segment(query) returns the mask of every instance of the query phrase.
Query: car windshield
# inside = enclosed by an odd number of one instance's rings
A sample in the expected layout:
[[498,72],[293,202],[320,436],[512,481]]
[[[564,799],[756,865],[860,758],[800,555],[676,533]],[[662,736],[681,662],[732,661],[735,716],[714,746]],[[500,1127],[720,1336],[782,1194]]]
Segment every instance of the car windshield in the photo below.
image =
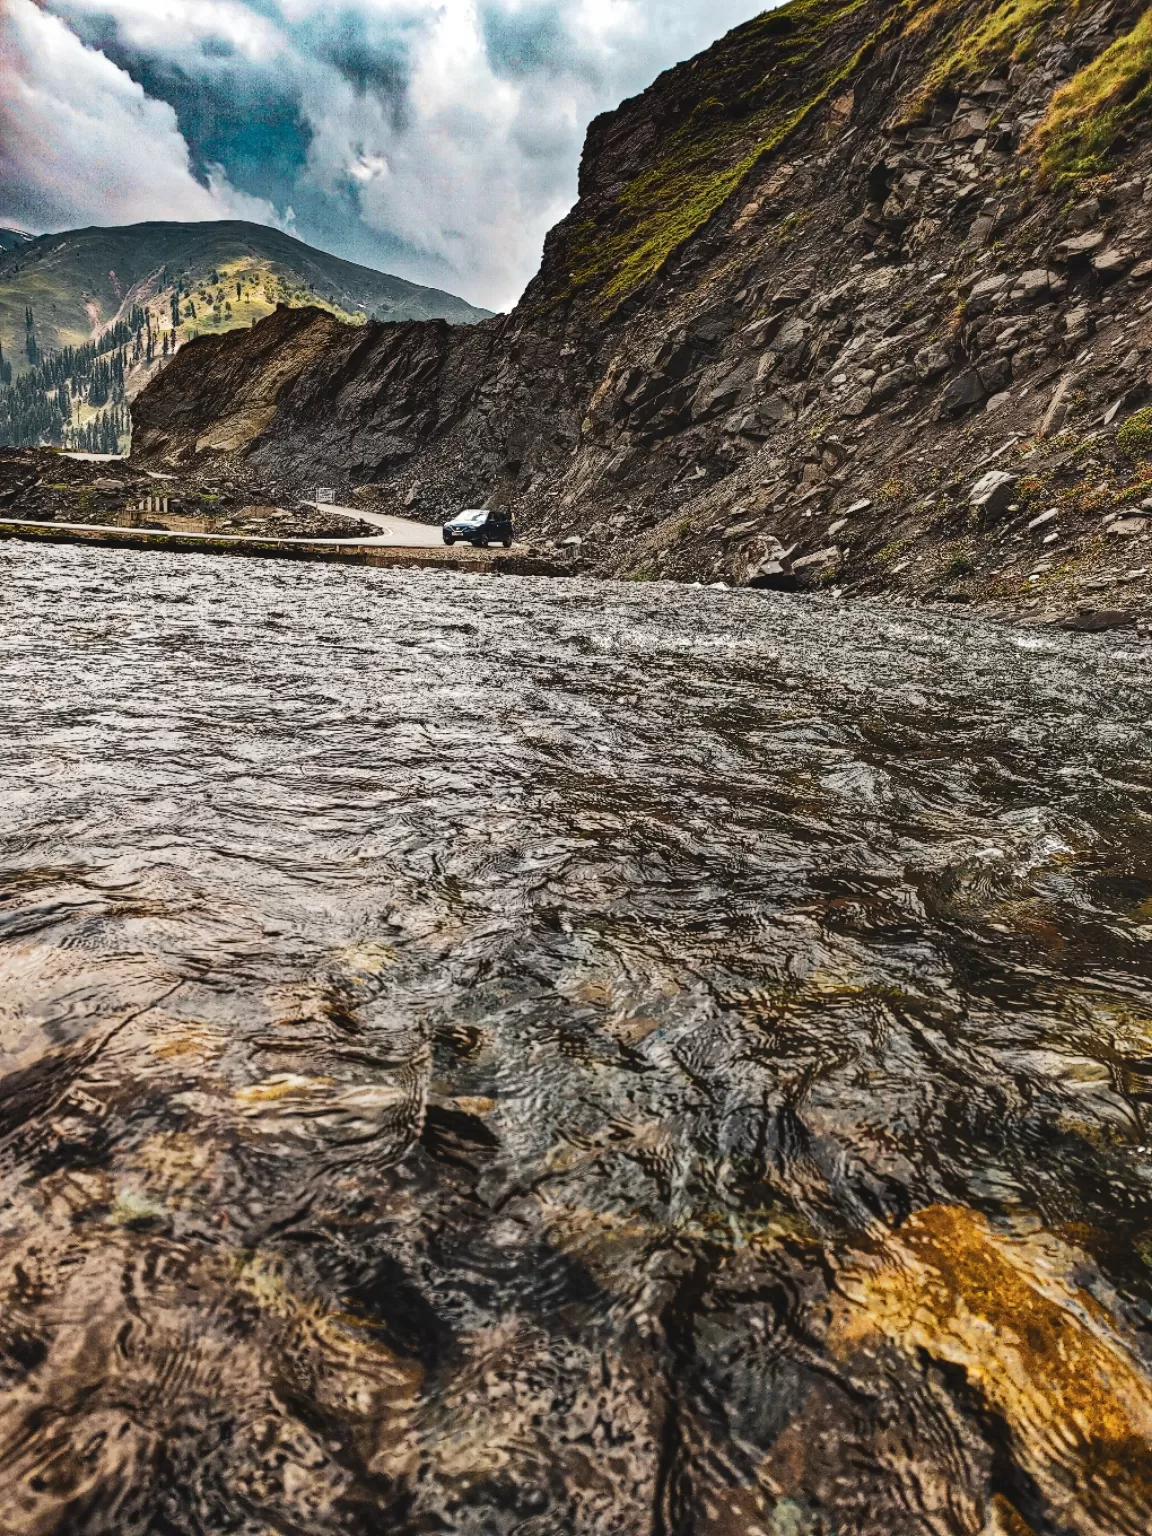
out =
[[488,518],[488,512],[484,510],[474,510],[462,512],[452,521],[472,525],[480,524]]

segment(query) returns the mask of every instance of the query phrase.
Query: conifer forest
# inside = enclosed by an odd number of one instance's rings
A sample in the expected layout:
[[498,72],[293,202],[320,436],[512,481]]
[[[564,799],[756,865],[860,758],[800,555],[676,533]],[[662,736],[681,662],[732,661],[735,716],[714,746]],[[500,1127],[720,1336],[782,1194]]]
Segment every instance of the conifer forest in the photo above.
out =
[[82,345],[55,350],[43,349],[38,340],[35,314],[31,306],[25,310],[24,371],[14,375],[13,362],[0,351],[0,444],[10,446],[59,445],[69,449],[112,454],[122,451],[131,430],[125,387],[126,371],[135,365],[151,363],[161,349],[167,351],[168,336],[161,337],[153,328],[151,315],[138,305],[95,339]]

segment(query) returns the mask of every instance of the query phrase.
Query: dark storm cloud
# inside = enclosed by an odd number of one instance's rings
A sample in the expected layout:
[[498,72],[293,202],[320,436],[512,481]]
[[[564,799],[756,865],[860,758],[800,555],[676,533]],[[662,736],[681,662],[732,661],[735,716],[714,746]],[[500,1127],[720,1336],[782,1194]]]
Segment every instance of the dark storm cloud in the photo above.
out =
[[515,11],[494,3],[479,6],[483,36],[488,58],[496,75],[508,79],[522,79],[535,76],[556,77],[573,72],[573,42],[559,6],[543,4]]
[[384,27],[357,11],[345,8],[330,17],[321,18],[314,27],[302,29],[302,41],[312,41],[320,58],[331,64],[362,94],[371,93],[392,104],[394,114],[400,115],[410,76],[410,33],[417,29],[416,25]]
[[[290,201],[299,175],[305,165],[313,132],[301,109],[299,93],[289,81],[287,90],[274,78],[241,68],[191,74],[182,66],[145,58],[129,49],[107,48],[103,51],[143,88],[148,96],[170,104],[189,149],[196,174],[205,185],[210,168],[221,165],[233,185],[281,205]],[[209,58],[231,64],[236,56],[212,53]]]
[[234,186],[279,205],[290,202],[295,183],[306,161],[313,131],[302,111],[298,84],[247,61],[231,37],[209,34],[199,37],[190,55],[171,58],[134,41],[132,33],[106,12],[87,14],[66,3],[59,7],[79,37],[115,64],[152,99],[166,103],[174,109],[179,129],[188,146],[194,175],[206,186],[211,169],[220,166]]

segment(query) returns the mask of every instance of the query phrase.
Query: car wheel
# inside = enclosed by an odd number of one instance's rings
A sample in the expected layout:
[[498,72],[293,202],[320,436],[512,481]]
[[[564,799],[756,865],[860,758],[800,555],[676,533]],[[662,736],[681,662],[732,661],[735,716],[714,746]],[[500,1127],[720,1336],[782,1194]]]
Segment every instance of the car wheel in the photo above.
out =
[[511,548],[513,542],[511,537],[505,537],[502,541],[504,548]]
[[476,541],[477,547],[486,548],[489,546],[489,541],[486,535],[481,535]]
[[452,546],[454,543],[454,538],[446,533],[443,537],[443,541],[446,546]]

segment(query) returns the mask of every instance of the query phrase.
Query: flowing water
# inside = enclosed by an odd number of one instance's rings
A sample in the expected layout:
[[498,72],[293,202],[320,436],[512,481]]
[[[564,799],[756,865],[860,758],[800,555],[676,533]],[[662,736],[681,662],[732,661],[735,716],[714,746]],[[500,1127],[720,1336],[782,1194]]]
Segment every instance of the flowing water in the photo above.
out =
[[1152,1521],[1152,652],[1134,637],[1063,637],[823,600],[678,588],[391,572],[8,544],[0,550],[5,620],[0,631],[0,1180],[0,1527],[7,1536],[444,1533],[466,1536],[991,1536],[1146,1536]]

